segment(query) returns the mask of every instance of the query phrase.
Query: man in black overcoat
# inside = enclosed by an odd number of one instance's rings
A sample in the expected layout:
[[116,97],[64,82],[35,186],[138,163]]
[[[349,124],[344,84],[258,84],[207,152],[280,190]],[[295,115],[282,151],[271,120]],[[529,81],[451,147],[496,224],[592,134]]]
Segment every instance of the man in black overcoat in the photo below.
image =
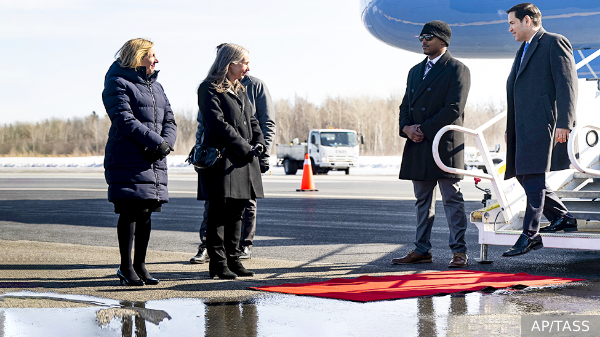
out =
[[[466,245],[464,237],[467,225],[463,196],[460,189],[461,175],[446,173],[439,168],[433,159],[432,144],[436,133],[446,125],[463,125],[464,111],[470,85],[470,72],[466,66],[452,57],[448,49],[452,29],[443,21],[432,21],[424,25],[419,37],[426,59],[412,68],[408,76],[406,91],[400,107],[399,123],[401,136],[407,138],[403,154],[399,179],[412,180],[416,199],[417,223],[415,249],[402,258],[393,259],[392,264],[432,263],[430,236],[435,216],[436,184],[441,190],[447,220],[450,231],[449,244],[453,255],[448,267],[463,267],[467,265]],[[450,131],[441,138],[439,149],[440,158],[446,166],[464,169],[464,137],[462,133]]]
[[[577,77],[571,43],[563,36],[547,32],[541,26],[542,15],[538,8],[530,3],[523,3],[512,7],[507,11],[510,30],[516,40],[523,43],[517,53],[507,83],[507,126],[506,130],[507,154],[505,179],[516,177],[525,190],[527,198],[527,207],[523,222],[523,232],[514,246],[502,256],[511,256],[523,254],[543,247],[542,239],[538,232],[577,231],[577,222],[545,181],[545,172],[567,169],[570,163],[566,146],[570,131],[576,125]],[[550,226],[540,229],[540,221],[542,214],[551,222]]]

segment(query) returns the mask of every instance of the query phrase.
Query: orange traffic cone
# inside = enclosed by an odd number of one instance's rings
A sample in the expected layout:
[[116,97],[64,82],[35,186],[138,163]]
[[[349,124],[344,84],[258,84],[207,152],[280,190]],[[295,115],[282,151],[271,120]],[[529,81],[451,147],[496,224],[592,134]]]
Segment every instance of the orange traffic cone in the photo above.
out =
[[303,175],[300,189],[297,189],[297,191],[318,191],[315,187],[312,176],[312,167],[310,159],[308,154],[309,153],[305,154],[305,159],[303,167]]

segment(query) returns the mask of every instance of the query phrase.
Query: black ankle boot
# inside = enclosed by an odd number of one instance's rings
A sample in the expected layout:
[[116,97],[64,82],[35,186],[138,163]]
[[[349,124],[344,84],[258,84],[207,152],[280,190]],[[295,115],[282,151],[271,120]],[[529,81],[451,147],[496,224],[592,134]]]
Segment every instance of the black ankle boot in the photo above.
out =
[[229,260],[228,262],[228,266],[230,270],[238,276],[243,277],[249,277],[254,276],[255,273],[251,271],[246,269],[239,260]]
[[215,266],[209,266],[209,274],[212,279],[216,276],[221,279],[236,279],[236,274],[232,273],[228,267],[224,265],[219,265]]

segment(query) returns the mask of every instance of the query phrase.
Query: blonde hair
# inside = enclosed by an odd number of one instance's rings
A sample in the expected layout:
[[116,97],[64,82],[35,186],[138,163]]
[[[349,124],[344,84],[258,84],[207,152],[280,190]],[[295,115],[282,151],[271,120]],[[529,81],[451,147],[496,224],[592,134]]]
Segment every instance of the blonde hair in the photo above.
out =
[[230,64],[237,64],[243,61],[244,54],[249,52],[248,50],[238,45],[232,44],[222,44],[217,47],[217,56],[209,71],[205,80],[215,84],[218,92],[222,93],[232,89],[235,93],[239,90],[245,91],[244,86],[237,80],[233,83],[227,78],[227,74]]
[[131,68],[136,69],[141,66],[141,62],[144,57],[148,54],[149,49],[155,45],[149,40],[141,38],[136,38],[128,41],[116,52],[117,59],[122,67],[127,68]]

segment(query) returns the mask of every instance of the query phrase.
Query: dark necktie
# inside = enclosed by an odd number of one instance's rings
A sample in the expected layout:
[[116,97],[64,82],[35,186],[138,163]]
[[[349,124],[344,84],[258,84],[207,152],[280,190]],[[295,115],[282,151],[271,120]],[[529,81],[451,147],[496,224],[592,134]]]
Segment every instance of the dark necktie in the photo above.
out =
[[520,68],[523,62],[524,57],[529,46],[529,42],[527,42],[524,48],[521,58],[520,64]]
[[427,62],[423,77],[423,79],[425,78],[432,67],[433,67],[434,64],[431,60]]

